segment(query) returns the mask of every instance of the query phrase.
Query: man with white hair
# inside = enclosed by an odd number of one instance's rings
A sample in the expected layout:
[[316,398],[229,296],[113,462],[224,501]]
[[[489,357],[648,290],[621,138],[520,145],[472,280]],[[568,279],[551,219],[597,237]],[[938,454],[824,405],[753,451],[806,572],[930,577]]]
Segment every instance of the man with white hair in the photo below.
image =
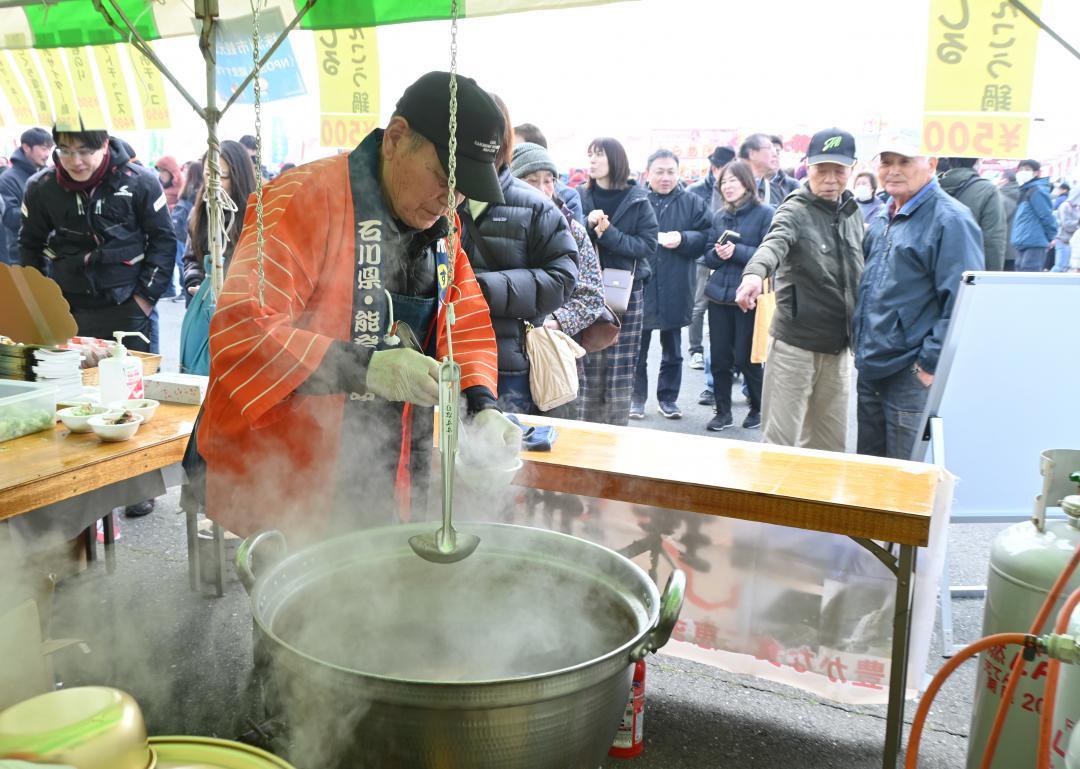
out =
[[906,131],[884,138],[879,147],[879,181],[890,197],[886,215],[874,218],[863,245],[866,262],[854,317],[855,365],[858,372],[858,453],[905,459],[911,458],[929,389],[932,383],[963,271],[984,269],[983,238],[969,210],[945,192],[935,177],[937,158],[924,156],[916,133]]

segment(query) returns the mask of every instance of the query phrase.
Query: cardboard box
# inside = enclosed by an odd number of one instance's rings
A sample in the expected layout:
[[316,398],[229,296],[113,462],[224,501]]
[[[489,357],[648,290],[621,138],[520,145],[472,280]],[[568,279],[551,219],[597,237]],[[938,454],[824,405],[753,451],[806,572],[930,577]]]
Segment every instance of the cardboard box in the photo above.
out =
[[144,378],[144,397],[160,401],[196,405],[201,405],[205,396],[208,385],[208,376],[167,372],[155,374]]

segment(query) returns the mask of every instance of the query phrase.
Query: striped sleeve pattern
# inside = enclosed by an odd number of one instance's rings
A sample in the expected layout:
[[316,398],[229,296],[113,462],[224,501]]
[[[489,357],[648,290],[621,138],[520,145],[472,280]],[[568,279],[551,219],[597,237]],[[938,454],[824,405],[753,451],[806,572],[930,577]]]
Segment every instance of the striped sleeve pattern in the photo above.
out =
[[[465,389],[477,385],[487,387],[497,398],[498,360],[495,335],[491,324],[489,307],[481,291],[465,252],[459,247],[455,259],[453,286],[458,290],[451,289],[449,299],[455,302],[455,313],[456,321],[452,331],[455,361],[462,367],[461,388]],[[447,354],[443,311],[440,311],[438,348],[437,354],[440,360]]]
[[329,208],[320,184],[305,185],[306,177],[321,172],[317,162],[290,173],[264,190],[264,211],[263,306],[260,301],[254,200],[249,203],[243,228],[210,327],[211,385],[217,397],[227,399],[236,413],[254,427],[316,370],[332,339],[302,327],[304,312],[316,289],[316,282],[326,251],[329,222],[323,221]]

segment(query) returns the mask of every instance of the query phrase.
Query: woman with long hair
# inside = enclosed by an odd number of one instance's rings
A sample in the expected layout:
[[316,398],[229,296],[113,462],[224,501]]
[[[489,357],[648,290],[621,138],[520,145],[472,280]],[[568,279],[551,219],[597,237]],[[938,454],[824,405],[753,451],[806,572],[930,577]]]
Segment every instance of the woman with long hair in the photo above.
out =
[[731,397],[733,366],[741,371],[749,392],[750,410],[742,425],[746,429],[761,427],[762,365],[751,363],[750,358],[756,310],[744,312],[734,301],[744,268],[767,233],[774,213],[773,207],[760,201],[750,164],[736,160],[721,169],[717,184],[724,206],[714,214],[712,227],[702,262],[713,270],[705,289],[710,337],[710,362],[714,385],[715,415],[706,427],[711,431],[721,431],[733,425]]
[[633,380],[639,350],[644,310],[643,285],[652,274],[648,259],[657,247],[658,222],[646,191],[631,180],[627,155],[621,143],[611,137],[599,137],[588,145],[589,181],[580,190],[588,233],[597,251],[602,269],[630,270],[633,278],[629,301],[621,319],[622,326],[616,343],[604,350],[588,354],[585,361],[586,374],[584,412],[584,420],[624,426],[628,423]]
[[[209,323],[214,307],[207,274],[210,270],[210,257],[206,187],[205,182],[198,194],[189,222],[187,250],[184,257],[183,285],[186,293],[193,297],[185,315],[181,332],[180,372],[209,375]],[[225,141],[221,143],[220,160],[220,177],[222,189],[233,205],[221,207],[225,228],[224,265],[227,269],[242,228],[248,200],[255,187],[254,170],[247,152],[242,145],[234,141]]]

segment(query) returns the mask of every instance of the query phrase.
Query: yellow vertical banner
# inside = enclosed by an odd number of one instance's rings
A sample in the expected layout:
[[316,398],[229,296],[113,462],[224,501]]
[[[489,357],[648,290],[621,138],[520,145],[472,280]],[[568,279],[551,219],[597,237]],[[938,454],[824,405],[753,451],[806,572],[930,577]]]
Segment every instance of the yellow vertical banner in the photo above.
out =
[[92,47],[97,63],[99,75],[101,77],[111,122],[111,130],[116,131],[136,130],[136,125],[133,112],[120,62],[118,46],[114,45],[101,45]]
[[73,95],[72,87],[60,49],[43,49],[38,52],[42,65],[45,77],[46,85],[51,94],[54,107],[55,125],[59,131],[78,131],[83,130],[78,118],[77,108]]
[[134,47],[129,46],[128,50],[138,86],[145,129],[165,129],[171,127],[163,79],[154,64]]
[[35,122],[31,108],[22,87],[1,51],[0,54],[0,88],[3,92],[14,113],[16,123],[22,125],[31,125]]
[[95,77],[91,68],[88,50],[83,48],[70,48],[65,50],[75,94],[78,113],[85,130],[104,130],[108,128],[102,107],[99,100]]
[[354,147],[369,133],[379,126],[380,92],[380,78],[376,35],[374,27],[318,31],[315,38],[320,94],[320,147]]
[[28,49],[15,49],[12,53],[31,97],[31,106],[34,117],[34,122],[43,127],[51,127],[53,120],[52,108],[49,103],[45,85],[40,75],[32,50]]
[[[961,157],[1023,158],[1026,154],[1030,122],[1031,100],[1039,29],[1006,0],[931,0],[923,128],[923,148],[928,154]],[[1041,0],[1027,0],[1027,6],[1036,14],[1041,10]]]

